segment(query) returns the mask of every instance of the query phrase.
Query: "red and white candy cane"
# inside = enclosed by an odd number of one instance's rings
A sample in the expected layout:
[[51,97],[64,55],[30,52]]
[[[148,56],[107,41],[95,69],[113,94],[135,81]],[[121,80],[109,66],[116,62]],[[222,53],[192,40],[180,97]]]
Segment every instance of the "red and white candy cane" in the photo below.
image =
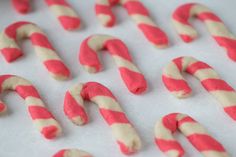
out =
[[56,79],[60,80],[64,80],[69,78],[70,72],[69,70],[57,54],[46,36],[39,27],[34,24],[29,22],[25,22],[21,21],[22,22],[17,22],[10,25],[4,30],[0,37],[0,50],[2,53],[7,62],[12,62],[24,54],[18,45],[17,40],[27,37],[30,39],[35,49],[37,55],[47,69],[50,74]]
[[115,16],[112,11],[112,6],[113,6],[119,3],[120,4],[126,9],[131,18],[132,18],[139,28],[143,33],[149,42],[150,42],[155,46],[159,48],[163,48],[168,46],[168,38],[164,31],[157,27],[156,25],[150,17],[149,12],[142,3],[138,0],[96,0],[96,7],[95,5],[96,14],[99,20],[104,26],[109,27],[113,26],[114,25],[116,20]]
[[221,103],[224,108],[224,110],[232,119],[236,120],[236,93],[234,89],[226,82],[220,78],[218,74],[207,64],[203,62],[199,61],[192,57],[180,57],[175,59],[172,62],[166,66],[163,72],[162,78],[164,83],[168,90],[176,96],[176,97],[181,98],[188,97],[191,93],[192,91],[188,84],[184,79],[181,73],[182,72],[184,71],[194,76],[200,80],[204,88],[210,93]]
[[181,37],[183,41],[187,42],[191,42],[193,40],[197,37],[197,33],[196,31],[189,22],[190,17],[196,17],[205,23],[208,29],[212,36],[220,46],[226,49],[228,53],[229,58],[230,58],[235,61],[236,61],[236,38],[226,27],[220,18],[216,15],[209,9],[207,7],[200,4],[194,3],[189,3],[181,6],[177,8],[175,12],[173,14],[172,19],[175,27],[178,33]]
[[[32,119],[34,124],[44,137],[48,139],[52,139],[58,136],[61,132],[61,128],[59,124],[45,106],[38,92],[34,86],[27,80],[18,76],[10,75],[0,75],[0,93],[2,93],[7,90],[12,90],[17,92],[25,101],[28,108],[28,111]],[[6,106],[1,100],[0,103],[0,113],[6,111]]]
[[31,8],[30,5],[30,0],[11,0],[12,4],[16,11],[22,14],[25,14],[29,12]]
[[97,104],[100,112],[104,119],[111,128],[113,135],[120,147],[120,150],[125,154],[131,154],[137,152],[141,147],[141,141],[137,133],[132,125],[129,121],[116,99],[111,92],[111,91],[104,86],[98,83],[94,82],[90,82],[83,84],[78,84],[72,88],[66,93],[64,101],[64,111],[68,118],[74,123],[78,125],[82,125],[88,123],[88,117],[85,111],[84,104],[84,100],[88,100],[93,102]]
[[139,94],[143,93],[146,89],[147,88],[147,84],[145,79],[144,76],[134,64],[130,55],[128,49],[124,43],[120,40],[114,37],[107,35],[92,35],[83,41],[80,48],[79,56],[79,60],[86,70],[91,73],[95,73],[101,70],[102,66],[99,60],[98,53],[97,51],[105,49],[108,49],[109,52],[112,56],[119,69],[120,74],[129,91],[135,94]]
[[77,14],[66,0],[45,0],[46,4],[48,5],[50,9],[56,16],[65,30],[74,30],[79,28],[81,23],[81,22]]
[[173,133],[177,131],[178,130],[186,136],[187,138],[196,149],[201,152],[203,156],[208,157],[229,157],[229,156],[222,145],[215,139],[209,135],[205,128],[189,116],[184,114],[176,113],[172,113],[174,114],[169,114],[165,116],[159,121],[157,123],[155,126],[155,141],[160,150],[170,157],[183,157],[185,152],[180,143],[174,138]]
[[91,157],[93,156],[88,153],[84,151],[76,149],[64,149],[62,150],[61,150],[54,155],[52,156],[55,157]]

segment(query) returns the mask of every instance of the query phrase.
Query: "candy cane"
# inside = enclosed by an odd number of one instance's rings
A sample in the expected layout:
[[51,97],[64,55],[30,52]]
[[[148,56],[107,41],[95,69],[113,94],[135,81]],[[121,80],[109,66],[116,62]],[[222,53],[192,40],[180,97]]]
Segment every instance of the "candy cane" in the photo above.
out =
[[146,90],[147,86],[146,80],[145,79],[143,75],[139,70],[133,63],[132,59],[125,44],[120,40],[114,37],[106,35],[94,35],[89,37],[83,41],[80,48],[79,59],[80,63],[84,66],[85,70],[91,73],[95,73],[101,70],[101,66],[102,66],[99,60],[97,53],[97,51],[104,49],[108,49],[119,69],[120,74],[124,82],[129,90],[130,91],[135,94],[140,94]]
[[[29,113],[33,121],[33,123],[45,138],[50,139],[52,139],[56,137],[60,134],[61,130],[60,126],[53,116],[47,109],[42,101],[38,92],[34,86],[27,80],[18,76],[10,75],[0,75],[0,93],[1,93],[7,90],[13,90],[17,92],[25,101],[26,105],[27,105]],[[0,103],[0,113],[6,110],[6,106],[1,100]]]
[[204,88],[209,92],[221,103],[224,108],[224,110],[232,119],[236,120],[236,93],[234,89],[232,87],[219,77],[217,73],[207,64],[203,62],[199,61],[192,57],[180,57],[175,59],[170,63],[170,64],[165,67],[162,78],[165,85],[169,91],[173,93],[176,97],[181,98],[188,97],[191,93],[191,89],[181,74],[181,72],[185,71],[199,79]]
[[77,14],[73,9],[67,2],[66,0],[45,0],[46,4],[48,5],[50,9],[57,17],[61,24],[65,30],[74,30],[79,28],[81,23],[79,18]]
[[190,116],[178,113],[174,113],[168,115],[164,117],[158,122],[157,123],[155,127],[155,141],[160,150],[170,157],[183,157],[185,152],[180,143],[174,138],[173,133],[177,131],[178,130],[186,136],[191,143],[197,150],[201,152],[203,156],[208,157],[229,157],[224,148],[217,140],[210,136],[203,126],[190,117]]
[[7,27],[1,35],[0,38],[0,50],[2,53],[7,62],[11,62],[23,55],[23,53],[17,43],[17,39],[22,39],[26,37],[30,38],[31,41],[35,49],[36,53],[39,58],[43,63],[47,69],[50,74],[56,79],[61,80],[67,79],[70,75],[70,71],[69,70],[56,53],[54,49],[48,40],[46,36],[41,30],[41,29],[34,24],[29,22],[16,22]]
[[126,9],[128,13],[143,33],[149,42],[150,42],[155,46],[159,48],[163,48],[168,46],[168,38],[165,33],[165,32],[160,29],[156,25],[150,17],[148,10],[145,7],[139,0],[96,0],[96,4],[95,11],[96,9],[96,14],[99,20],[104,26],[109,27],[113,26],[115,23],[115,16],[112,11],[112,6],[117,4],[119,3]]
[[64,149],[62,150],[61,150],[54,155],[53,157],[91,157],[93,156],[88,153],[84,151],[76,149]]
[[83,100],[89,100],[97,104],[100,112],[104,119],[111,128],[113,135],[120,147],[120,150],[125,154],[131,154],[139,150],[141,146],[141,141],[138,135],[132,125],[129,121],[116,99],[111,92],[111,91],[104,86],[98,83],[94,82],[90,82],[83,84],[79,84],[75,86],[68,91],[65,96],[64,105],[64,111],[68,118],[74,123],[78,125],[82,125],[88,123],[88,118],[84,108],[84,104]]
[[172,18],[173,20],[174,25],[178,33],[181,37],[183,41],[187,42],[191,42],[193,40],[197,37],[197,33],[195,29],[193,28],[189,22],[189,18],[197,16],[196,17],[205,23],[209,31],[213,37],[219,45],[227,50],[229,58],[230,58],[235,61],[236,61],[236,38],[226,27],[220,18],[214,14],[211,10],[204,6],[200,4],[194,3],[189,3],[179,7],[174,13]]
[[24,14],[28,13],[30,9],[30,0],[11,0],[12,2],[12,4],[17,12]]

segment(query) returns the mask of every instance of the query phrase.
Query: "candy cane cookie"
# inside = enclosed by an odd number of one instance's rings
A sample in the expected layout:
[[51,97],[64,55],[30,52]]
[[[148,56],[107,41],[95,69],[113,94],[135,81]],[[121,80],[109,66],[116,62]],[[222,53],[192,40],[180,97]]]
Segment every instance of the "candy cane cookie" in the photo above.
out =
[[45,3],[49,6],[50,10],[54,13],[65,30],[74,30],[79,28],[81,23],[79,18],[77,14],[73,9],[67,2],[66,0],[45,0]]
[[88,153],[84,151],[77,149],[64,149],[62,150],[61,150],[54,155],[52,156],[55,157],[91,157],[93,156]]
[[[0,75],[0,93],[4,93],[3,92],[8,90],[12,90],[16,92],[24,99],[26,104],[28,108],[28,111],[33,121],[33,123],[43,136],[48,139],[52,139],[58,136],[61,132],[61,128],[59,124],[45,106],[42,100],[41,99],[39,94],[35,87],[27,80],[18,76],[10,75]],[[0,103],[0,113],[6,110],[6,106],[1,100]]]
[[216,15],[209,9],[207,7],[200,4],[194,3],[189,3],[181,6],[177,8],[175,12],[173,13],[172,20],[175,27],[178,33],[184,42],[190,42],[196,38],[197,36],[197,32],[192,26],[189,22],[190,17],[196,17],[202,21],[203,22],[204,22],[212,36],[220,46],[226,49],[229,57],[230,58],[234,61],[236,61],[236,38],[226,27],[220,18]]
[[66,115],[71,121],[77,125],[82,125],[88,123],[88,117],[85,110],[84,104],[84,100],[88,100],[93,102],[97,104],[100,112],[104,119],[111,128],[113,135],[120,147],[120,150],[125,154],[131,154],[137,152],[141,147],[141,141],[137,133],[132,125],[129,121],[117,100],[111,92],[111,91],[104,86],[98,83],[94,82],[89,82],[84,84],[78,84],[66,92],[64,103],[64,111]]
[[177,113],[173,113],[163,117],[155,126],[155,141],[160,150],[170,157],[183,157],[185,153],[185,152],[180,143],[174,138],[173,134],[178,130],[183,134],[198,151],[202,153],[203,156],[208,157],[229,157],[229,156],[222,145],[208,133],[204,127],[189,116],[184,114]]
[[17,22],[10,25],[1,33],[0,38],[0,50],[2,53],[7,62],[12,62],[24,54],[18,45],[17,41],[26,37],[30,39],[35,49],[37,55],[47,69],[50,75],[54,78],[58,80],[64,80],[68,78],[70,74],[70,71],[59,57],[45,35],[45,33],[43,33],[39,27],[34,24],[29,22],[25,22],[21,21],[22,22]]
[[87,71],[91,73],[95,73],[101,70],[102,66],[99,60],[98,53],[99,50],[107,49],[108,51],[112,56],[119,69],[120,74],[125,84],[129,90],[131,92],[135,94],[139,94],[143,93],[146,89],[147,88],[147,84],[143,74],[138,69],[133,62],[128,50],[128,49],[124,43],[120,40],[114,37],[107,35],[92,35],[83,41],[80,48],[79,56],[79,60],[85,69]]
[[25,14],[29,12],[31,7],[30,6],[30,0],[11,0],[12,4],[16,11],[22,14]]
[[127,11],[129,15],[137,25],[149,42],[150,42],[155,46],[159,48],[164,48],[168,46],[168,38],[164,31],[163,31],[159,28],[157,26],[150,17],[149,12],[142,3],[138,0],[96,0],[96,4],[95,8],[97,17],[102,24],[107,27],[112,27],[115,23],[116,20],[115,16],[112,11],[112,6],[113,6],[117,4],[121,4]]
[[183,98],[187,97],[191,94],[192,90],[188,84],[184,79],[181,73],[185,71],[186,72],[194,76],[198,79],[199,79],[204,88],[210,93],[220,102],[223,107],[225,112],[233,119],[236,120],[236,93],[234,89],[226,82],[220,78],[218,74],[207,64],[203,62],[199,61],[192,57],[180,57],[175,59],[170,63],[164,69],[162,77],[164,83],[167,89],[177,97],[179,98]]

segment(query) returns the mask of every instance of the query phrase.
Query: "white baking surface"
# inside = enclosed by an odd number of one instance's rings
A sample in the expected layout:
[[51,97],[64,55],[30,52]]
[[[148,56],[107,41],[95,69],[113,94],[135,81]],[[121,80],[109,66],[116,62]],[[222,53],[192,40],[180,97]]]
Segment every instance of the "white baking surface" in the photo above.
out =
[[[1,74],[14,74],[24,77],[33,82],[41,94],[48,107],[63,126],[63,134],[60,138],[53,141],[46,141],[33,126],[28,114],[23,100],[11,92],[7,94],[0,94],[9,108],[8,113],[0,118],[0,157],[50,157],[59,150],[63,148],[79,148],[88,151],[96,157],[118,157],[123,156],[111,135],[111,131],[99,114],[97,106],[87,102],[87,110],[91,121],[86,125],[82,127],[73,125],[65,116],[63,112],[63,99],[66,90],[78,82],[96,81],[101,83],[108,87],[117,98],[127,114],[130,120],[137,129],[142,139],[143,147],[140,152],[134,155],[136,157],[164,157],[164,154],[157,149],[154,143],[154,136],[153,131],[154,125],[158,119],[167,114],[173,112],[180,112],[188,114],[197,120],[208,129],[211,135],[221,142],[232,157],[236,157],[236,123],[225,114],[220,104],[202,88],[198,80],[186,75],[187,80],[193,88],[193,96],[183,100],[179,100],[171,95],[164,86],[161,80],[161,75],[163,67],[170,62],[173,58],[186,55],[193,56],[200,60],[204,61],[211,65],[229,84],[236,88],[236,72],[235,74],[236,63],[230,60],[227,56],[225,51],[215,43],[201,22],[195,20],[194,24],[199,32],[199,38],[194,42],[190,44],[186,44],[182,42],[173,28],[170,21],[172,13],[176,7],[190,0],[142,0],[150,12],[154,20],[169,36],[171,43],[170,47],[164,50],[160,50],[153,47],[146,40],[141,33],[127,15],[126,11],[120,7],[113,8],[118,18],[118,25],[113,28],[108,29],[101,26],[97,20],[94,13],[94,0],[69,0],[82,19],[84,26],[81,30],[74,32],[67,32],[62,29],[55,17],[48,9],[42,0],[34,0],[33,6],[34,11],[27,15],[20,15],[15,12],[10,4],[10,0],[0,0],[0,30],[2,30],[9,24],[16,21],[24,20],[33,22],[37,24],[47,33],[50,40],[58,51],[59,54],[72,71],[73,77],[70,81],[62,82],[58,82],[51,78],[36,56],[29,41],[25,41],[22,45],[25,55],[14,62],[10,64],[6,63],[1,55],[0,62],[1,66],[0,71]],[[78,62],[77,56],[80,45],[83,39],[94,33],[103,33],[117,36],[125,42],[129,48],[135,62],[147,78],[149,88],[146,94],[139,96],[131,94],[126,88],[118,73],[117,68],[108,54],[102,55],[102,61],[104,64],[104,71],[97,74],[88,74]],[[208,6],[220,16],[231,31],[236,35],[236,12],[235,8],[236,4],[236,0],[195,0],[195,2],[200,2]],[[181,142],[186,151],[186,156],[197,157],[201,156],[182,135],[178,134],[176,136]]]

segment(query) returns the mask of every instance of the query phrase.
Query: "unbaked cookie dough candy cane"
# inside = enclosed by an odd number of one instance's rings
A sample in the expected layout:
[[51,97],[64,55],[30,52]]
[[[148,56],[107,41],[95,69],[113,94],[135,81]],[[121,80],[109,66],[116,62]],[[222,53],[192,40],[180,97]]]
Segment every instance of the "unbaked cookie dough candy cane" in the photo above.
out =
[[17,12],[24,14],[28,13],[31,7],[30,6],[30,1],[32,0],[11,0],[13,6]]
[[93,156],[88,153],[84,151],[77,149],[64,149],[62,150],[61,150],[54,155],[53,157],[91,157]]
[[131,154],[137,152],[141,147],[141,141],[137,133],[132,125],[129,121],[125,114],[120,105],[109,89],[102,85],[98,83],[94,82],[90,82],[83,84],[78,84],[72,88],[66,93],[64,101],[64,111],[67,116],[71,121],[77,125],[82,125],[88,123],[88,117],[85,111],[84,104],[84,100],[88,100],[93,102],[97,104],[100,112],[104,119],[111,128],[113,135],[120,147],[120,150],[125,154]]
[[28,22],[20,21],[22,22],[17,22],[10,25],[1,33],[0,38],[0,50],[2,53],[7,62],[12,62],[24,54],[18,45],[17,40],[23,39],[27,37],[31,40],[32,44],[34,47],[37,55],[53,78],[57,79],[58,80],[64,80],[69,78],[70,72],[69,70],[57,54],[46,36],[39,27],[32,23]]
[[236,38],[226,27],[220,18],[216,15],[209,9],[207,7],[200,4],[194,3],[189,3],[181,6],[177,8],[175,12],[173,14],[172,19],[175,27],[178,33],[181,37],[183,41],[187,42],[191,42],[193,40],[197,37],[197,33],[196,31],[189,22],[190,17],[196,17],[205,23],[208,29],[212,36],[220,46],[226,49],[228,53],[229,58],[230,58],[235,61],[236,61]]
[[104,26],[109,27],[113,26],[114,25],[116,20],[115,16],[112,11],[112,6],[116,5],[117,4],[121,4],[127,11],[131,18],[132,18],[139,28],[143,33],[149,42],[150,42],[155,46],[159,48],[164,48],[168,46],[168,38],[166,34],[159,28],[156,25],[150,17],[149,12],[142,3],[138,0],[96,0],[96,7],[95,5],[96,14],[99,20]]
[[57,17],[61,24],[65,30],[74,30],[79,28],[81,23],[79,18],[77,14],[73,9],[67,2],[66,0],[45,0],[46,4],[48,5],[50,9]]
[[179,130],[183,135],[187,137],[187,138],[196,149],[201,152],[203,156],[208,157],[229,157],[224,148],[218,141],[209,135],[205,128],[189,116],[184,114],[177,113],[173,113],[165,116],[159,121],[157,123],[155,126],[155,141],[160,150],[170,157],[183,157],[185,153],[185,152],[180,143],[174,138],[173,133]]
[[[10,75],[0,75],[0,93],[4,93],[3,92],[8,90],[12,90],[16,92],[24,99],[26,104],[28,108],[28,111],[32,119],[34,124],[44,137],[48,139],[52,139],[58,136],[61,132],[61,128],[59,124],[45,106],[42,100],[41,99],[39,94],[35,87],[27,80],[18,76]],[[6,110],[6,106],[1,100],[0,103],[0,113]]]
[[234,89],[226,82],[220,78],[218,74],[207,64],[203,62],[199,61],[192,57],[180,57],[175,59],[169,64],[165,67],[163,73],[162,78],[165,85],[169,91],[179,98],[183,98],[188,97],[191,93],[192,91],[188,84],[184,79],[181,73],[185,71],[186,72],[194,76],[201,81],[201,83],[206,90],[210,93],[221,103],[223,107],[225,112],[233,119],[236,120],[236,93]]
[[95,73],[101,70],[102,66],[99,60],[98,54],[97,54],[99,50],[107,49],[108,51],[112,56],[119,69],[120,74],[129,91],[135,94],[139,94],[143,93],[146,89],[147,88],[147,84],[145,79],[144,76],[134,64],[130,55],[128,49],[124,43],[120,40],[114,37],[107,35],[92,35],[83,41],[80,48],[79,56],[79,60],[86,70],[91,73]]

